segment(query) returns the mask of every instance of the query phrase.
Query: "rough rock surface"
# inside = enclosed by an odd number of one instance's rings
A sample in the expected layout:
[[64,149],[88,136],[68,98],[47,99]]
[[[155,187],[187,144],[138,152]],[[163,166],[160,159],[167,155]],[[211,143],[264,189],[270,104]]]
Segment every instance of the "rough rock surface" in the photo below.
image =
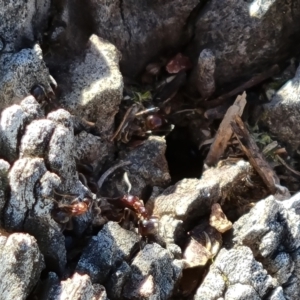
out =
[[0,287],[0,300],[13,299],[26,299],[31,291],[38,282],[41,272],[44,267],[44,260],[42,254],[41,254],[35,239],[30,235],[21,233],[16,233],[9,235],[4,235],[0,231],[0,266],[1,264],[0,273],[1,278]]
[[131,265],[132,273],[124,288],[124,295],[125,299],[130,299],[134,300],[141,299],[169,299],[173,292],[176,284],[181,275],[183,264],[181,261],[173,260],[173,258],[169,251],[154,243],[146,245],[138,254],[133,261]]
[[[8,157],[12,162],[19,156],[20,158],[14,162],[9,174],[10,193],[3,216],[4,227],[11,230],[25,231],[35,236],[47,264],[55,271],[62,272],[66,263],[65,239],[62,232],[62,226],[53,220],[51,214],[55,204],[53,190],[76,194],[82,198],[90,193],[87,188],[82,185],[78,178],[74,155],[74,140],[73,125],[71,115],[64,110],[60,109],[51,113],[44,119],[40,106],[32,96],[26,98],[18,105],[14,105],[3,112],[1,120],[1,139],[11,150]],[[75,219],[82,220],[80,230],[84,231],[91,219],[91,214],[86,215]],[[39,120],[32,120],[39,117]]]
[[184,179],[164,191],[162,195],[158,196],[154,201],[154,205],[153,214],[160,216],[167,214],[175,217],[184,221],[188,218],[191,219],[195,216],[203,216],[209,213],[212,205],[213,204],[223,199],[225,195],[235,188],[235,182],[239,182],[249,174],[251,176],[252,168],[248,162],[242,160],[234,164],[227,164],[214,168],[209,169],[203,173],[201,179]]
[[15,162],[9,173],[9,182],[11,190],[9,201],[5,208],[4,215],[4,225],[6,229],[17,231],[25,231],[35,236],[42,252],[44,254],[46,263],[51,263],[51,269],[58,271],[62,271],[66,263],[66,253],[64,241],[65,239],[62,233],[60,225],[53,220],[51,216],[51,212],[54,204],[51,199],[46,199],[43,197],[52,195],[52,190],[59,186],[60,181],[58,176],[47,171],[44,162],[42,158],[24,158]]
[[120,54],[115,46],[93,34],[89,40],[85,50],[83,54],[74,59],[68,70],[68,74],[62,74],[57,78],[58,83],[62,85],[62,93],[60,97],[60,101],[68,111],[84,118],[89,121],[96,122],[96,125],[100,132],[110,131],[111,132],[113,128],[114,117],[118,110],[118,107],[121,101],[123,92],[123,80],[119,68],[119,64]]
[[57,294],[58,298],[64,300],[107,300],[105,289],[104,287],[97,284],[93,285],[88,275],[82,275],[75,273],[72,277],[66,280],[61,282],[60,288],[61,290],[59,294]]
[[273,286],[272,281],[272,277],[268,275],[266,270],[264,270],[262,264],[255,260],[251,251],[248,247],[242,246],[235,249],[228,250],[222,249],[214,262],[214,263],[199,289],[198,289],[194,298],[196,300],[205,299],[210,300],[217,299],[220,297],[224,297],[224,299],[262,299]]
[[122,52],[123,58],[121,63],[121,67],[128,76],[135,76],[148,61],[165,49],[176,48],[185,42],[187,37],[186,29],[185,25],[193,9],[198,5],[199,1],[194,0],[190,0],[183,2],[178,0],[172,1],[139,2],[132,0],[123,2],[118,0],[103,3],[95,0],[89,0],[88,2],[94,23],[94,28],[97,34],[113,43]]
[[224,201],[228,195],[237,195],[243,191],[243,187],[236,183],[243,182],[247,176],[255,177],[253,170],[249,163],[242,160],[234,164],[220,164],[217,168],[212,168],[203,173],[201,179],[185,179],[180,181],[173,186],[168,187],[161,195],[155,198],[149,206],[153,206],[153,214],[160,217],[160,224],[159,229],[162,236],[171,243],[180,238],[184,228],[200,217],[210,213],[212,204]]
[[[140,146],[127,152],[122,155],[122,160],[131,162],[131,164],[125,168],[128,172],[128,176],[132,186],[131,194],[135,195],[140,196],[143,190],[146,186],[154,186],[165,187],[172,180],[169,173],[168,164],[165,156],[166,146],[166,142],[164,138],[156,136],[152,136],[147,140]],[[122,191],[120,191],[121,195],[126,189],[122,181]]]
[[133,232],[124,229],[114,222],[108,222],[98,234],[91,239],[88,245],[85,249],[79,261],[76,269],[79,274],[88,274],[90,277],[92,282],[104,283],[109,277],[110,272],[114,270],[123,260],[128,261],[135,250],[135,248],[138,244],[139,240],[139,236]]
[[31,49],[27,48],[23,49],[16,53],[4,54],[0,55],[0,110],[15,103],[19,103],[22,99],[30,94],[31,88],[35,85],[40,84],[44,86],[46,92],[53,92],[50,83],[52,82],[50,76],[49,71],[45,64],[40,46],[37,44]]
[[0,126],[0,139],[1,147],[0,152],[2,156],[10,162],[14,161],[18,158],[19,152],[19,143],[20,136],[24,133],[26,125],[36,118],[43,116],[40,106],[36,100],[32,96],[28,96],[18,105],[13,105],[4,110],[1,115]]
[[4,49],[0,49],[4,52],[11,52],[24,47],[29,44],[33,44],[36,39],[41,37],[43,27],[47,26],[47,19],[49,12],[51,0],[29,0],[24,2],[23,0],[9,0],[7,1],[1,1],[0,8],[0,35],[1,41],[4,45]]
[[295,25],[295,21],[300,15],[300,11],[298,8],[300,1],[286,2],[278,0],[256,1],[237,1],[233,0],[223,1],[214,0],[207,2],[205,7],[201,12],[195,26],[195,37],[190,46],[190,53],[196,63],[200,53],[204,47],[208,47],[216,55],[216,61],[215,78],[218,84],[230,83],[236,80],[240,80],[241,76],[246,77],[253,74],[253,70],[260,71],[265,70],[265,65],[270,65],[287,58],[293,47],[297,47],[294,42],[295,38],[300,35],[299,28]]
[[265,299],[267,293],[269,299],[297,299],[300,297],[299,290],[299,264],[300,250],[299,234],[300,236],[299,193],[287,200],[283,201],[278,201],[273,195],[267,198],[258,202],[250,212],[239,219],[233,226],[233,233],[235,245],[234,249],[228,250],[222,249],[211,267],[209,272],[202,284],[198,289],[194,299],[216,299],[219,297],[224,297],[224,299]]
[[104,139],[100,137],[86,132],[87,131],[83,131],[75,136],[75,142],[74,155],[77,161],[81,161],[87,163],[88,163],[94,167],[99,167],[99,165],[103,165],[107,160],[112,158],[113,154],[113,150],[114,148],[112,144]]
[[274,95],[269,104],[264,105],[265,111],[262,118],[262,123],[267,126],[271,133],[279,140],[289,146],[293,151],[297,150],[300,145],[300,124],[298,116],[300,112],[300,99],[299,95],[300,71],[300,67],[299,67],[293,79],[289,81]]
[[[300,240],[300,216],[293,206],[296,202],[294,196],[289,200],[282,202],[277,201],[272,195],[264,200],[260,201],[249,213],[238,220],[234,225],[234,241],[240,244],[248,245],[252,250],[254,257],[258,257],[268,272],[273,278],[274,285],[281,285],[283,289],[283,293],[287,299],[295,299],[300,297],[299,290],[295,287],[300,285],[299,278]],[[289,298],[291,294],[295,298]]]
[[[2,215],[2,211],[5,205],[6,201],[7,192],[8,184],[8,174],[10,166],[9,163],[2,159],[0,159],[0,215]],[[0,220],[0,225],[2,225],[2,220]]]

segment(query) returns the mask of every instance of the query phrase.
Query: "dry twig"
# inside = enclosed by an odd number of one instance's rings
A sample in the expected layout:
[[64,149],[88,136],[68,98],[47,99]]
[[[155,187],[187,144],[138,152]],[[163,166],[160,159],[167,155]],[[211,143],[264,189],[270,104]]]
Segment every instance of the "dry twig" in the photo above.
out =
[[277,187],[279,184],[279,179],[274,171],[270,166],[261,153],[259,149],[242,120],[239,116],[236,116],[234,121],[231,122],[232,129],[238,140],[243,151],[248,158],[250,163],[260,176],[272,194],[275,194],[277,191]]

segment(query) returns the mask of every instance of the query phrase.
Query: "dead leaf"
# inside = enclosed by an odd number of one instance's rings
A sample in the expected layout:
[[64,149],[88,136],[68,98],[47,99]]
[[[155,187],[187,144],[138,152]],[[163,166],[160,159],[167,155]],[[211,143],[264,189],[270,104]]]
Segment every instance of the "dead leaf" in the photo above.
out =
[[212,205],[210,218],[209,220],[209,224],[221,233],[223,233],[231,229],[232,227],[232,223],[228,220],[221,207],[219,203],[216,203]]
[[189,58],[185,56],[180,53],[179,53],[169,61],[166,67],[167,72],[171,74],[175,74],[178,73],[183,70],[188,70],[192,68],[192,65]]

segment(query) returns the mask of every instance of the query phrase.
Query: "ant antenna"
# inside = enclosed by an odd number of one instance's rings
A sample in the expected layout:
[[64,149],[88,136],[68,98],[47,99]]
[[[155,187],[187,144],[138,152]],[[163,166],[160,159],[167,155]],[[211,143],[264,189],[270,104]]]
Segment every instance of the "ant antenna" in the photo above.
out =
[[127,190],[127,194],[129,194],[131,190],[132,186],[129,180],[127,172],[124,172],[123,179],[128,189]]
[[117,169],[121,167],[123,167],[131,164],[131,162],[129,161],[120,161],[119,163],[115,165],[110,168],[104,173],[103,174],[100,178],[97,183],[98,185],[99,191],[100,191],[103,184],[107,177]]

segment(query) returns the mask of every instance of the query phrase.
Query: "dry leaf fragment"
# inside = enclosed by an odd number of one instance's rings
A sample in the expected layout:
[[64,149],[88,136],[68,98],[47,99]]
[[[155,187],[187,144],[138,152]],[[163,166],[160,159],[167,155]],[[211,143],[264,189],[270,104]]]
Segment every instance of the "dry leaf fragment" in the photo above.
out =
[[190,268],[195,267],[201,266],[205,266],[207,262],[212,256],[210,251],[206,249],[206,247],[199,243],[195,240],[191,238],[185,250],[183,255],[183,259],[185,259],[187,263]]
[[210,218],[209,220],[209,224],[221,233],[223,233],[231,229],[232,227],[232,223],[228,220],[221,207],[220,204],[216,203],[212,205]]
[[191,69],[192,65],[189,58],[185,56],[180,53],[177,54],[177,55],[170,60],[166,67],[167,72],[171,74],[175,74],[178,73],[183,70],[187,70]]

